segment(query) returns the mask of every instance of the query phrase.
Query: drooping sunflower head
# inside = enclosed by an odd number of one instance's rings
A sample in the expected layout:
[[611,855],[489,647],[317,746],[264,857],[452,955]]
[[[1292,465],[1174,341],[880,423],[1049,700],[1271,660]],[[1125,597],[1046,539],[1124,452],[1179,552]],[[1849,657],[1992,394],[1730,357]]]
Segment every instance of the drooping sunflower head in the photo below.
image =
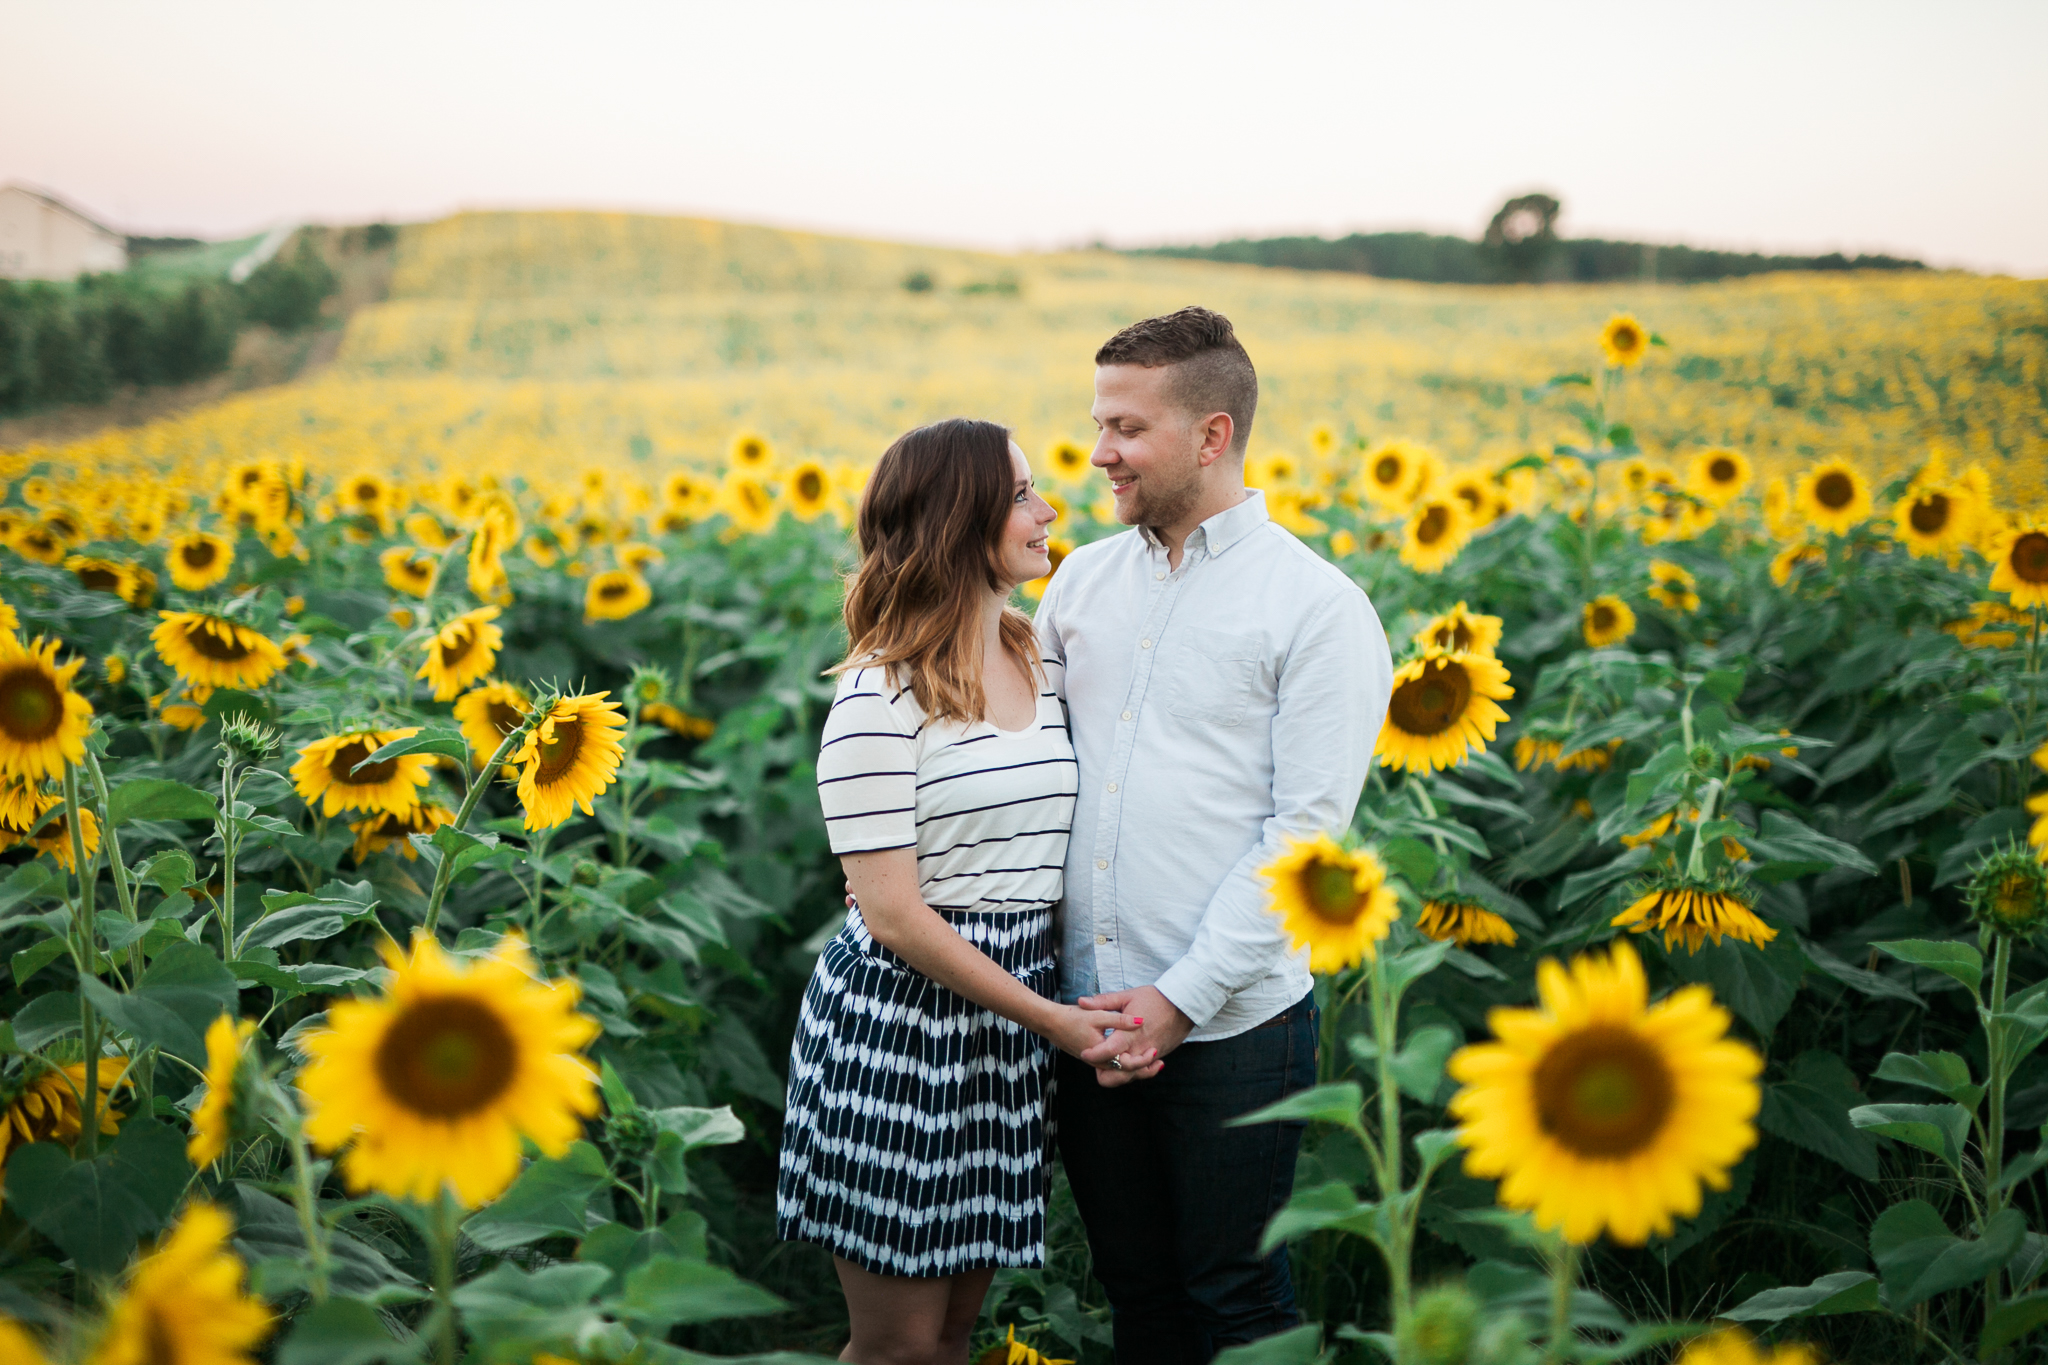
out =
[[431,594],[437,581],[440,564],[439,556],[410,546],[390,546],[380,553],[378,559],[386,583],[394,590],[424,599]]
[[596,1022],[576,1009],[579,993],[575,979],[541,982],[521,937],[509,936],[490,956],[469,963],[447,954],[433,938],[421,934],[408,954],[387,946],[385,955],[394,975],[383,997],[342,1002],[329,1011],[329,1026],[304,1040],[310,1060],[298,1083],[308,1102],[307,1135],[324,1152],[347,1147],[340,1170],[349,1185],[426,1203],[448,1188],[468,1208],[497,1197],[519,1172],[522,1140],[559,1157],[581,1133],[583,1119],[598,1112],[596,1078],[581,1052],[600,1032]]
[[2008,593],[2012,608],[2048,607],[2048,522],[2033,521],[2004,531],[1994,543],[1992,557],[1994,568],[1989,587],[1991,591]]
[[1778,933],[1752,912],[1753,898],[1738,880],[1702,881],[1683,876],[1666,876],[1637,887],[1628,907],[1610,921],[1612,926],[1628,928],[1632,933],[1661,932],[1667,952],[1682,943],[1689,954],[1696,954],[1709,939],[1718,946],[1724,936],[1761,948],[1776,938]]
[[757,432],[742,431],[734,436],[728,451],[729,463],[734,470],[756,477],[764,475],[775,467],[776,453],[771,443]]
[[1382,766],[1421,772],[1454,767],[1485,747],[1509,716],[1496,702],[1514,696],[1506,667],[1489,655],[1465,652],[1421,655],[1395,671],[1387,718],[1376,740],[1375,751]]
[[372,855],[394,845],[408,861],[416,861],[419,854],[408,838],[414,834],[431,835],[434,831],[452,822],[455,813],[445,806],[423,802],[404,812],[380,812],[349,825],[355,837],[351,855],[359,866]]
[[719,506],[737,530],[751,534],[765,533],[774,527],[780,508],[775,494],[768,484],[736,467],[727,477],[722,485]]
[[290,772],[297,793],[310,805],[319,802],[323,816],[331,817],[344,811],[407,813],[419,804],[419,789],[428,783],[433,760],[426,754],[407,754],[374,762],[368,761],[383,745],[418,734],[419,726],[392,729],[373,729],[350,731],[317,739],[303,746]]
[[1801,475],[1794,493],[1794,502],[1801,517],[1815,529],[1843,536],[1871,516],[1872,502],[1868,480],[1856,465],[1844,458],[1834,458],[1813,467]]
[[236,1020],[224,1012],[209,1026],[205,1036],[206,1062],[203,1078],[208,1091],[192,1118],[192,1133],[187,1144],[187,1159],[202,1169],[217,1160],[228,1148],[238,1109],[247,1109],[247,1095],[236,1095],[242,1055],[257,1026],[254,1020]]
[[1470,1175],[1499,1181],[1497,1200],[1506,1207],[1530,1211],[1537,1225],[1582,1245],[1605,1233],[1626,1244],[1639,1246],[1653,1233],[1669,1235],[1674,1215],[1693,1216],[1700,1208],[1702,1184],[1724,1190],[1730,1168],[1755,1144],[1761,1060],[1747,1045],[1725,1038],[1730,1019],[1705,986],[1687,986],[1652,1006],[1640,961],[1627,942],[1616,942],[1609,953],[1583,954],[1567,968],[1547,959],[1538,968],[1540,1008],[1495,1008],[1488,1017],[1495,1040],[1462,1048],[1451,1058],[1447,1072],[1463,1086],[1450,1103]]
[[[54,795],[44,798],[46,811],[51,817],[35,831],[29,842],[40,852],[49,853],[61,869],[67,872],[77,872],[77,861],[68,816],[62,809],[62,800]],[[98,818],[92,810],[82,806],[79,812],[79,830],[85,856],[89,863],[95,856],[100,846],[101,834]]]
[[624,619],[644,609],[652,600],[651,587],[640,574],[629,569],[614,569],[591,576],[586,586],[585,615],[588,621]]
[[1462,504],[1453,496],[1432,494],[1421,497],[1413,504],[1405,525],[1403,541],[1399,556],[1401,562],[1420,572],[1435,573],[1447,566],[1471,538],[1473,525]]
[[640,720],[657,724],[689,740],[709,738],[716,730],[716,721],[710,718],[692,715],[669,703],[656,702],[643,705],[640,711]]
[[[517,686],[500,682],[491,682],[471,690],[455,701],[453,713],[470,748],[473,764],[484,765],[504,740],[523,722],[531,707],[531,698]],[[513,770],[508,762],[505,775],[509,776]]]
[[1387,935],[1400,909],[1380,861],[1368,850],[1343,848],[1324,832],[1309,838],[1290,838],[1279,854],[1258,872],[1269,888],[1269,909],[1281,918],[1283,929],[1296,949],[1308,948],[1312,972],[1335,973],[1377,954],[1376,943]]
[[132,588],[133,566],[100,558],[71,554],[64,562],[64,568],[75,575],[81,587],[89,591],[106,592],[127,598]]
[[435,701],[451,701],[466,687],[491,672],[503,642],[503,630],[493,622],[500,614],[499,606],[489,605],[463,613],[445,623],[424,646],[425,659],[414,676],[430,683]]
[[1451,652],[1469,652],[1493,656],[1503,634],[1503,618],[1470,612],[1465,601],[1459,601],[1452,608],[1429,621],[1413,637],[1414,643],[1426,651]]
[[55,661],[60,642],[39,637],[26,643],[10,632],[0,632],[0,774],[33,782],[42,778],[61,778],[66,763],[81,763],[94,709],[72,686],[85,660],[81,657],[61,666]]
[[580,807],[585,815],[595,814],[591,801],[612,783],[624,754],[621,734],[627,723],[618,703],[607,700],[609,692],[561,698],[529,733],[513,760],[521,766],[518,788],[528,830],[552,828],[564,822]]
[[1517,942],[1517,933],[1505,918],[1489,910],[1476,900],[1457,895],[1425,901],[1417,923],[1418,930],[1432,939],[1454,941],[1460,948],[1478,944],[1499,944],[1511,946]]
[[271,1331],[272,1317],[262,1301],[245,1293],[246,1268],[229,1243],[233,1228],[227,1215],[209,1203],[189,1203],[176,1224],[130,1272],[123,1292],[113,1304],[93,1365],[255,1365],[254,1350]]
[[1633,611],[1625,601],[1612,595],[1603,595],[1585,604],[1582,610],[1582,630],[1588,647],[1601,648],[1622,642],[1634,633],[1636,621]]
[[2037,857],[2014,841],[1984,857],[1974,869],[1964,895],[1975,919],[1989,931],[2022,940],[2029,940],[2048,927],[2048,870]]
[[150,637],[159,656],[187,684],[208,688],[250,689],[268,682],[287,662],[277,643],[252,628],[211,613],[163,611]]
[[1599,337],[1599,344],[1610,367],[1628,368],[1639,364],[1646,354],[1651,344],[1649,334],[1632,315],[1620,314],[1611,318],[1605,325]]

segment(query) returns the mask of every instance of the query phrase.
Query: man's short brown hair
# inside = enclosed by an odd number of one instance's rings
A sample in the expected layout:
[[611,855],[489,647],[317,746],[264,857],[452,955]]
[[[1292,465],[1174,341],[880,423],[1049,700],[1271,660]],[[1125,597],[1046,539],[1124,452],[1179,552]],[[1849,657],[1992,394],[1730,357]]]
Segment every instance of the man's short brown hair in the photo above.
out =
[[1104,343],[1095,355],[1095,365],[1134,365],[1146,368],[1173,367],[1167,392],[1172,400],[1191,413],[1202,415],[1219,411],[1228,413],[1233,421],[1232,451],[1241,455],[1245,452],[1258,400],[1257,374],[1230,321],[1219,313],[1193,306],[1131,324]]

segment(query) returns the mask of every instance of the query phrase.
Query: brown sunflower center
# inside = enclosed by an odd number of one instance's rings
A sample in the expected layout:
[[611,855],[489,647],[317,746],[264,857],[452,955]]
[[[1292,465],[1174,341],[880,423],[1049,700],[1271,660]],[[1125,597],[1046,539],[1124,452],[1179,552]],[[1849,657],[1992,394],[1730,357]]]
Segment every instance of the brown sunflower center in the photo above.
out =
[[495,728],[500,735],[509,734],[524,721],[524,710],[506,702],[494,701],[487,705],[486,714],[490,724]]
[[1613,1025],[1596,1025],[1572,1032],[1553,1046],[1537,1067],[1532,1081],[1538,1122],[1545,1131],[1581,1157],[1620,1158],[1641,1150],[1657,1136],[1674,1105],[1675,1089],[1672,1073],[1654,1047],[1631,1030]]
[[1317,917],[1331,924],[1349,925],[1356,921],[1369,898],[1356,889],[1354,872],[1350,867],[1318,860],[1307,864],[1297,875],[1303,901]]
[[451,669],[459,667],[476,650],[478,643],[478,634],[473,627],[465,625],[456,628],[442,638],[438,645],[439,658],[442,668]]
[[365,481],[356,484],[354,490],[354,497],[358,503],[366,506],[373,505],[379,500],[380,490],[376,484]]
[[1640,344],[1640,333],[1633,328],[1626,326],[1616,327],[1613,333],[1613,343],[1617,349],[1625,352],[1635,350]]
[[1739,473],[1737,465],[1732,459],[1722,456],[1710,461],[1707,468],[1708,477],[1714,484],[1728,484],[1736,481]]
[[1814,498],[1822,506],[1832,511],[1840,511],[1850,506],[1854,499],[1854,483],[1850,476],[1840,471],[1829,471],[1818,478],[1814,486]]
[[212,566],[217,557],[216,546],[210,541],[200,541],[181,544],[179,551],[180,557],[187,567],[197,570],[202,570]]
[[598,585],[597,590],[597,596],[602,599],[609,600],[616,600],[627,596],[630,591],[630,585],[622,579],[610,579]]
[[57,685],[39,669],[32,667],[17,667],[0,674],[0,726],[15,742],[28,743],[47,739],[59,729],[64,713],[62,695]]
[[1393,486],[1401,480],[1404,462],[1396,456],[1383,456],[1373,465],[1373,479],[1382,486]]
[[396,759],[385,760],[359,768],[382,743],[373,744],[366,738],[352,740],[336,749],[331,765],[332,774],[338,782],[356,785],[375,785],[391,780],[399,765]]
[[2030,583],[2048,583],[2048,533],[2029,531],[2016,539],[2008,556],[2008,563],[2018,577]]
[[1438,626],[1431,636],[1431,643],[1436,646],[1454,651],[1466,651],[1473,645],[1473,634],[1464,622],[1460,621]]
[[391,1098],[417,1114],[436,1119],[455,1119],[482,1109],[504,1092],[515,1074],[516,1042],[497,1013],[476,1001],[458,997],[428,998],[408,1007],[392,1025],[377,1050],[375,1063],[380,1081]]
[[539,746],[537,776],[540,784],[551,784],[559,780],[573,768],[583,743],[583,727],[580,718],[556,722],[551,739],[545,740]]
[[1442,504],[1432,504],[1418,523],[1415,534],[1418,544],[1431,545],[1442,539],[1449,532],[1450,514]]
[[798,496],[807,501],[816,501],[823,496],[823,480],[816,471],[806,471],[797,478],[796,487]]
[[1592,614],[1592,624],[1595,631],[1603,633],[1613,630],[1616,625],[1616,616],[1612,606],[1600,604],[1594,607]]
[[1931,536],[1940,534],[1947,526],[1950,519],[1951,503],[1945,494],[1934,492],[1925,495],[1915,501],[1909,512],[1908,519],[1913,529],[1923,535]]
[[1456,495],[1466,503],[1469,508],[1476,513],[1483,507],[1485,499],[1481,490],[1476,485],[1467,484],[1459,486],[1455,491]]
[[249,657],[251,651],[241,640],[238,633],[230,627],[223,627],[221,634],[210,628],[204,623],[194,623],[186,628],[186,643],[203,658],[219,662],[239,662]]
[[765,450],[759,442],[748,441],[742,444],[739,454],[743,461],[751,463],[761,459]]
[[117,571],[111,568],[102,566],[94,566],[79,570],[77,575],[81,586],[89,590],[115,592],[119,590],[121,577]]
[[1448,729],[1463,717],[1472,694],[1471,680],[1464,667],[1454,662],[1446,662],[1441,667],[1426,668],[1421,676],[1403,683],[1395,690],[1389,709],[1390,719],[1404,732],[1417,735],[1434,735]]

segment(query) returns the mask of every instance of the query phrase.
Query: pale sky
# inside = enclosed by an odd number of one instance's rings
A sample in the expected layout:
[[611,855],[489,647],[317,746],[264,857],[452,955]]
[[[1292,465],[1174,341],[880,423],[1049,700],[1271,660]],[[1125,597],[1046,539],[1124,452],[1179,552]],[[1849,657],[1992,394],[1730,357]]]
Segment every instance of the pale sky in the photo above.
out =
[[0,176],[49,188],[130,231],[230,236],[289,221],[424,220],[464,207],[601,207],[684,213],[897,239],[1000,248],[1199,241],[1234,235],[1415,228],[1475,235],[1506,195],[1540,187],[1565,200],[1564,231],[1742,249],[1886,251],[1969,268],[2048,276],[2048,5],[2044,0],[1600,2],[1248,2],[650,3],[505,0],[176,0],[0,0]]

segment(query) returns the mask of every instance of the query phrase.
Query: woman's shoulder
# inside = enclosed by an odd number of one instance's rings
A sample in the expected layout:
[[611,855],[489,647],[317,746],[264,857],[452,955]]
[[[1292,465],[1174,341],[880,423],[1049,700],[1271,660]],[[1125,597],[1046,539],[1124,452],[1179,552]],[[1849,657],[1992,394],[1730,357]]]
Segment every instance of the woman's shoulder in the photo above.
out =
[[896,669],[892,667],[862,663],[848,668],[838,676],[832,708],[835,713],[845,710],[873,711],[877,706],[886,707],[897,719],[905,736],[914,734],[922,720],[921,710]]

